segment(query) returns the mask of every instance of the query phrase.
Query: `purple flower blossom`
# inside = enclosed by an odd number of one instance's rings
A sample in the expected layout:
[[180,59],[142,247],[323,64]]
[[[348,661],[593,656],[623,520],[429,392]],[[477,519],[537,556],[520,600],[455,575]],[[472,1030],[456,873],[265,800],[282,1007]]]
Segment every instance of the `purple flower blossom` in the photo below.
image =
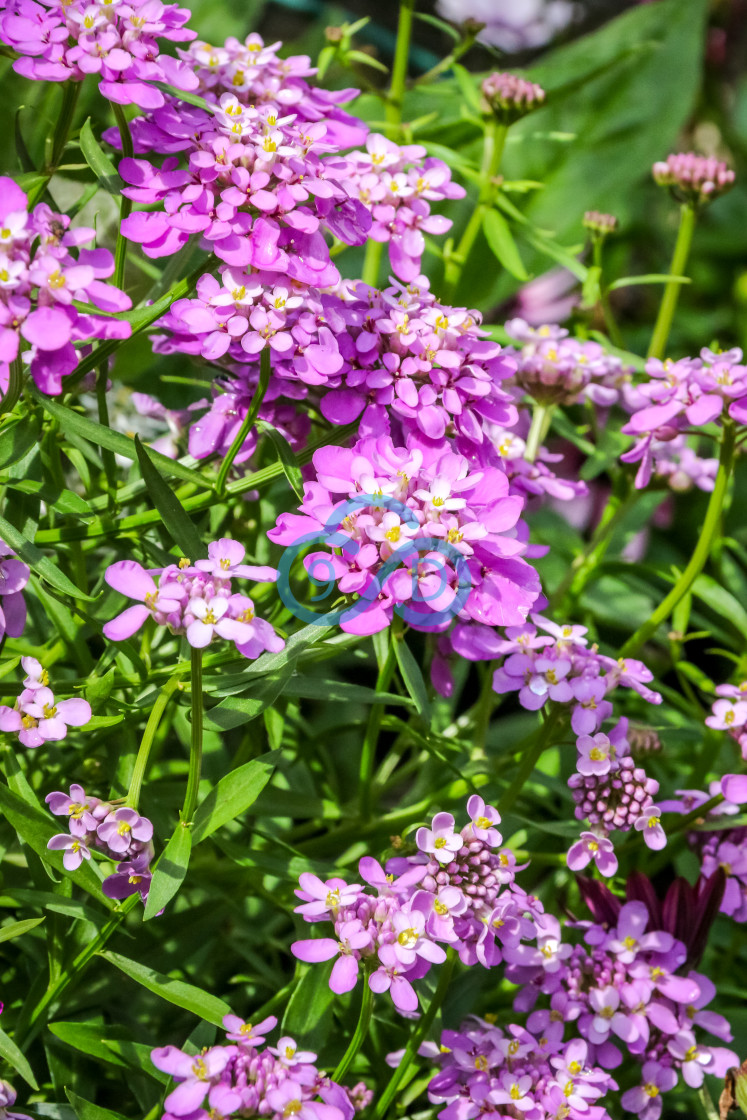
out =
[[666,836],[661,825],[661,810],[654,803],[644,806],[641,814],[634,822],[635,829],[642,832],[645,843],[650,848],[658,850],[666,846]]
[[618,861],[614,853],[613,843],[606,837],[601,836],[589,831],[583,831],[579,840],[572,845],[567,854],[567,863],[570,869],[576,872],[583,870],[592,860],[604,877],[610,877],[616,874],[618,867]]
[[91,720],[91,708],[87,701],[77,698],[56,702],[52,690],[43,685],[39,687],[23,689],[13,709],[0,704],[0,731],[18,734],[19,741],[27,748],[36,748],[48,741],[59,741],[66,738],[68,727],[82,727]]

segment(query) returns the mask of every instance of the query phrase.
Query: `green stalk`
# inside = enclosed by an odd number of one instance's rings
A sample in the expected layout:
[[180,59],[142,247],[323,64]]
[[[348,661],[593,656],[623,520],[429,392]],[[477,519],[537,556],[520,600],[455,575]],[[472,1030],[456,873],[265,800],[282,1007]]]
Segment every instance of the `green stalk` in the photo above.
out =
[[533,772],[541,756],[548,747],[552,745],[553,736],[558,731],[563,719],[563,709],[556,705],[552,705],[550,713],[533,737],[534,741],[524,753],[514,781],[497,804],[498,811],[503,817],[512,808]]
[[[122,233],[121,226],[123,220],[129,216],[132,210],[132,200],[122,195],[120,206],[120,220],[115,249],[115,270],[113,282],[116,287],[121,289],[124,283],[127,243]],[[122,106],[114,102],[110,102],[114,114],[122,145],[122,158],[132,158],[134,154],[133,143],[128,123]]]
[[259,381],[246,416],[224,459],[219,471],[216,483],[216,490],[221,497],[225,496],[226,481],[234,461],[254,425],[269,384],[271,373],[271,356],[269,344],[261,351],[260,360],[260,372]]
[[609,293],[606,287],[602,282],[602,264],[604,237],[597,235],[593,241],[593,258],[594,264],[599,270],[599,301],[608,335],[614,346],[624,349],[624,341],[610,304]]
[[364,975],[362,997],[359,1017],[355,1031],[343,1056],[331,1076],[331,1080],[338,1083],[348,1070],[368,1034],[369,1027],[373,1009],[373,993],[368,983],[368,978]]
[[[96,383],[96,394],[99,423],[106,427],[110,427],[107,397],[108,363],[104,360],[97,370]],[[106,480],[106,485],[110,512],[114,507],[115,495],[117,487],[117,473],[115,455],[111,450],[101,446],[101,453],[102,463]]]
[[[19,1049],[25,1050],[41,1029],[45,1023],[44,1013],[53,1006],[61,994],[79,975],[88,963],[103,947],[109,939],[118,929],[124,918],[139,900],[139,894],[136,892],[125,900],[97,935],[78,954],[71,963],[55,982],[51,983],[44,995],[28,1016],[28,1022],[16,1028],[14,1040]],[[25,1006],[22,1010],[22,1016],[26,1011]]]
[[[681,284],[678,280],[670,280],[666,284],[648,351],[647,357],[664,358],[673,318],[679,296]],[[670,276],[678,278],[684,276],[690,252],[696,220],[696,208],[685,202],[681,207],[679,228],[669,271]]]
[[43,170],[44,179],[28,192],[29,208],[36,204],[46,191],[50,180],[55,173],[62,159],[72,124],[82,83],[69,81],[62,86],[62,102],[59,115],[55,127],[55,134],[50,162]]
[[184,824],[191,823],[197,803],[201,772],[203,741],[203,701],[202,678],[202,650],[193,648],[191,652],[191,744],[187,787],[181,819]]
[[645,623],[629,638],[620,651],[620,658],[632,657],[655,632],[659,625],[666,620],[683,597],[688,593],[707,562],[714,538],[717,534],[729,481],[733,468],[736,430],[733,422],[726,420],[723,427],[719,465],[714,489],[711,494],[704,522],[697,544],[689,562],[669,593],[656,609],[649,620]]
[[385,109],[388,139],[396,141],[399,136],[401,124],[414,12],[416,0],[401,0],[399,8],[399,17],[395,52],[391,74],[391,81]]
[[0,402],[0,415],[4,416],[12,412],[21,395],[23,379],[23,370],[20,352],[15,359],[10,363],[9,370],[9,377],[8,390]]
[[[365,821],[370,818],[372,807],[372,784],[376,752],[385,706],[381,704],[372,704],[369,714],[361,752],[359,775],[359,808],[360,818]],[[386,656],[379,670],[375,687],[377,693],[387,691],[391,682],[396,663],[395,641],[400,640],[399,634],[402,620],[395,614],[388,632],[388,647]]]
[[569,592],[573,601],[579,596],[587,581],[589,574],[598,566],[605,554],[615,531],[630,509],[637,501],[640,495],[639,491],[634,490],[623,498],[613,492],[606,505],[599,522],[583,552],[576,557],[566,575],[550,598],[550,609],[554,610]]
[[496,188],[495,180],[497,176],[507,136],[508,126],[499,122],[493,115],[486,119],[477,204],[462,235],[456,250],[447,259],[444,277],[444,302],[450,302],[457,288],[472,248],[483,223],[485,212],[491,208],[495,200]]
[[549,431],[555,406],[551,404],[545,405],[535,401],[533,405],[533,410],[530,428],[527,438],[524,459],[529,462],[534,462],[541,447]]
[[380,268],[384,244],[369,237],[366,247],[361,279],[366,284],[372,287],[377,287]]
[[125,799],[125,804],[132,808],[137,809],[144,777],[152,744],[162,716],[172,695],[180,685],[181,681],[180,676],[172,676],[160,691],[151,710],[143,735],[136,759],[127,795]]
[[383,1120],[396,1094],[403,1079],[414,1059],[421,1044],[428,1034],[438,1011],[443,1003],[453,972],[457,957],[453,949],[448,947],[446,961],[441,969],[438,985],[429,1006],[411,1035],[399,1064],[394,1071],[373,1112],[373,1120]]

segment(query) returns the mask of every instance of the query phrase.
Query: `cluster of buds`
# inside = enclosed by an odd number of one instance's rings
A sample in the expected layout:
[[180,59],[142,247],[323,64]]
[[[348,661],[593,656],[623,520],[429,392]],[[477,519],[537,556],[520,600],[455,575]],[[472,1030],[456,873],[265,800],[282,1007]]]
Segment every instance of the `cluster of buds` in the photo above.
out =
[[141,816],[135,809],[89,796],[79,784],[72,784],[68,795],[59,791],[51,792],[45,799],[53,815],[68,817],[69,833],[57,834],[50,839],[47,846],[50,850],[64,851],[63,864],[67,870],[76,871],[85,860],[90,860],[92,847],[98,849],[108,858],[117,863],[116,871],[105,879],[102,885],[103,893],[109,898],[121,900],[137,892],[146,901],[151,879],[150,865],[154,852],[152,843],[153,825],[147,818]]
[[23,657],[22,666],[27,675],[24,679],[24,687],[13,708],[0,704],[0,731],[17,734],[22,745],[28,748],[36,748],[49,741],[59,741],[65,738],[69,727],[82,727],[90,721],[92,712],[89,703],[81,698],[73,698],[57,702],[49,686],[49,677],[38,660],[32,657]]
[[592,235],[592,239],[602,239],[617,230],[618,224],[618,219],[613,215],[596,211],[588,211],[584,214],[583,225]]
[[[106,582],[117,591],[139,601],[103,626],[104,635],[112,641],[121,641],[130,637],[152,616],[157,625],[166,626],[172,633],[184,635],[192,648],[205,648],[216,638],[232,641],[243,656],[253,659],[266,650],[278,653],[285,645],[269,623],[256,617],[252,601],[247,595],[232,593],[231,577],[239,577],[262,581],[274,581],[277,574],[274,568],[250,566],[242,563],[246,549],[234,540],[222,538],[208,545],[208,558],[197,560],[194,566],[186,558],[164,568],[147,571],[135,561],[119,561],[109,567],[105,575]],[[160,576],[157,585],[153,575]]]
[[652,172],[655,182],[659,185],[668,187],[677,200],[695,207],[701,206],[730,190],[734,184],[736,174],[724,162],[712,157],[706,157],[691,153],[670,154],[665,161],[658,161],[653,165]]
[[544,324],[534,329],[522,319],[515,318],[505,323],[506,333],[522,345],[515,357],[518,367],[514,378],[516,385],[539,403],[545,405],[575,403],[579,398],[588,399],[604,408],[617,402],[620,389],[628,376],[628,370],[619,358],[606,353],[598,343],[571,338],[567,330],[552,324]]
[[519,119],[542,105],[545,99],[545,91],[538,85],[511,73],[493,72],[481,83],[481,91],[489,112],[495,115],[501,123],[509,124]]

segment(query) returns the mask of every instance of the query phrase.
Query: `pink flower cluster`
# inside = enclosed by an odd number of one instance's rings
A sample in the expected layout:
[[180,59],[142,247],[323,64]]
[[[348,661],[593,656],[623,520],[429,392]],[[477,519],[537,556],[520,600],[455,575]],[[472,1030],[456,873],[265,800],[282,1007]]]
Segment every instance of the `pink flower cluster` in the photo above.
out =
[[747,680],[741,682],[737,685],[723,684],[716,686],[715,693],[719,698],[712,704],[712,714],[705,719],[706,725],[716,730],[725,730],[739,745],[743,759],[747,760]]
[[101,95],[119,104],[135,104],[145,109],[152,109],[164,104],[164,96],[151,82],[169,83],[183,90],[194,90],[198,83],[191,70],[176,59],[159,53],[159,38],[177,42],[188,42],[196,33],[184,27],[190,16],[189,9],[155,0],[3,0],[0,6],[0,38],[23,56],[14,61],[13,70],[32,80],[57,82],[83,81],[88,74],[98,75]]
[[743,352],[738,347],[719,354],[705,347],[698,358],[685,358],[677,361],[649,359],[645,367],[649,380],[630,388],[626,394],[626,404],[634,414],[621,431],[636,438],[635,446],[621,456],[623,462],[640,462],[635,484],[638,489],[648,486],[653,469],[657,441],[667,442],[678,438],[684,430],[730,419],[741,425],[747,423],[747,365],[742,364]]
[[386,431],[390,423],[430,439],[443,441],[448,433],[470,445],[489,445],[483,433],[488,423],[511,427],[518,416],[510,396],[500,384],[515,368],[499,345],[484,337],[478,312],[442,305],[425,287],[393,285],[381,293],[361,283],[345,283],[332,293],[279,281],[276,275],[223,269],[220,282],[207,275],[198,282],[196,299],[177,301],[160,323],[170,334],[156,343],[159,352],[198,354],[211,361],[224,359],[234,377],[226,392],[217,394],[207,418],[199,420],[200,433],[190,437],[190,450],[201,457],[215,448],[215,429],[224,430],[239,398],[244,399],[256,383],[259,352],[270,347],[273,375],[266,401],[303,399],[309,391],[320,392],[322,414],[334,424],[347,424],[361,416],[362,432]]
[[735,180],[735,174],[724,162],[712,157],[706,157],[691,153],[670,154],[665,161],[659,161],[654,164],[652,170],[653,178],[658,185],[669,187],[675,197],[679,200],[697,206],[712,200],[731,189]]
[[602,346],[596,342],[572,338],[566,329],[552,324],[545,324],[535,328],[518,317],[505,322],[505,330],[508,335],[523,345],[516,356],[517,368],[514,378],[515,385],[541,404],[570,404],[580,399],[586,399],[605,409],[618,401],[622,387],[630,377],[630,372],[620,359],[605,352]]
[[108,314],[129,309],[132,301],[121,290],[103,281],[114,272],[114,259],[108,250],[81,248],[95,238],[95,230],[83,227],[71,229],[69,216],[54,213],[46,204],[40,203],[29,213],[27,196],[10,178],[0,177],[0,388],[7,389],[10,363],[18,357],[23,341],[31,347],[24,357],[29,363],[32,377],[41,391],[54,395],[62,392],[62,377],[74,370],[81,356],[72,344],[93,339],[128,338],[131,326],[125,321],[81,311],[75,307],[73,301],[89,302]]
[[11,638],[20,637],[25,626],[26,616],[26,607],[23,591],[30,579],[30,571],[27,565],[16,557],[15,553],[0,539],[0,642],[6,635]]
[[[150,208],[130,215],[122,225],[124,235],[141,244],[148,257],[171,255],[198,233],[221,260],[234,269],[264,269],[305,284],[326,287],[340,280],[322,232],[328,232],[346,244],[363,244],[371,227],[371,214],[344,185],[353,165],[338,155],[342,143],[361,140],[366,128],[340,112],[328,123],[324,110],[336,97],[310,90],[304,76],[311,73],[306,59],[279,60],[275,45],[266,47],[253,35],[244,49],[233,39],[216,58],[217,71],[205,92],[209,108],[196,107],[173,99],[133,124],[133,139],[138,156],[151,150],[167,157],[159,167],[144,158],[122,159],[118,168],[127,185],[124,194]],[[203,45],[184,59],[201,74],[211,54]],[[105,135],[117,146],[114,131]]]
[[47,846],[50,850],[64,851],[63,864],[70,871],[77,870],[85,860],[90,860],[92,847],[99,850],[109,859],[117,863],[116,871],[103,881],[102,890],[107,897],[120,900],[138,892],[144,903],[147,898],[151,877],[149,867],[154,854],[152,842],[153,824],[132,808],[103,800],[86,794],[80,785],[72,784],[68,795],[58,791],[49,794],[45,800],[54,815],[68,817],[69,833],[57,834],[50,839]]
[[452,227],[452,220],[431,213],[431,202],[463,198],[466,192],[461,186],[451,181],[451,169],[442,161],[433,157],[426,158],[426,149],[419,145],[399,146],[378,133],[367,136],[364,150],[353,151],[347,156],[353,167],[345,183],[350,195],[356,197],[371,212],[373,223],[369,236],[375,241],[389,244],[389,258],[392,270],[399,279],[407,283],[418,280],[421,272],[421,259],[425,250],[424,234],[442,235]]
[[677,493],[687,492],[694,487],[709,493],[714,489],[719,460],[715,457],[703,458],[688,444],[686,435],[675,435],[671,440],[653,440],[650,447],[653,475],[657,478],[662,479],[671,490]]
[[[661,696],[647,686],[654,676],[642,662],[631,659],[617,659],[601,654],[595,646],[587,647],[586,627],[575,625],[560,625],[534,613],[531,620],[537,625],[506,629],[506,638],[495,643],[493,656],[504,655],[506,660],[494,673],[493,688],[500,694],[517,691],[520,705],[530,711],[541,710],[549,700],[570,706],[571,726],[576,735],[592,736],[612,713],[612,705],[606,697],[617,687],[632,688],[649,703],[661,704]],[[546,633],[538,633],[537,626]]]
[[192,648],[205,648],[216,638],[232,641],[243,656],[253,659],[266,650],[278,653],[285,645],[269,623],[256,617],[252,600],[246,595],[232,592],[231,580],[235,577],[263,581],[275,581],[276,569],[243,564],[245,548],[234,540],[223,538],[208,545],[208,558],[197,560],[193,567],[187,559],[160,569],[145,570],[137,562],[129,560],[119,561],[108,567],[104,577],[109,586],[141,604],[130,607],[103,626],[104,635],[112,641],[122,641],[130,637],[152,616],[157,625],[168,627],[172,633],[184,635]]
[[[534,948],[521,946],[522,961],[508,965],[506,978],[521,986],[513,1004],[516,1010],[530,1012],[526,1027],[534,1034],[549,1038],[551,1046],[560,1044],[567,1024],[587,1044],[577,1077],[585,1066],[615,1069],[626,1053],[642,1064],[642,1083],[623,1094],[622,1106],[646,1120],[658,1120],[662,1110],[661,1094],[673,1088],[681,1075],[687,1086],[698,1088],[707,1073],[722,1077],[735,1062],[735,1054],[723,1047],[703,1043],[695,1033],[699,1027],[725,1042],[732,1040],[728,1022],[716,1012],[705,1010],[716,992],[708,978],[688,968],[688,948],[670,932],[656,928],[645,902],[635,899],[622,904],[607,891],[612,920],[575,923],[583,932],[583,944],[563,943],[557,922],[554,937]],[[577,1103],[578,1112],[567,1113],[577,1120],[590,1115]],[[541,994],[548,998],[549,1006],[532,1010]]]
[[591,1060],[589,1045],[582,1039],[563,1040],[564,1027],[560,1018],[533,1030],[512,1023],[503,1029],[477,1016],[469,1016],[458,1031],[443,1030],[440,1047],[432,1056],[439,1069],[428,1085],[428,1096],[432,1103],[440,1107],[439,1120],[469,1120],[491,1116],[498,1120],[524,1116],[531,1120],[611,1120],[608,1112],[598,1103],[606,1094],[618,1087],[610,1074]]
[[272,541],[288,547],[310,544],[327,544],[335,552],[310,554],[306,562],[311,578],[318,583],[321,573],[344,594],[360,596],[340,617],[340,625],[345,632],[373,634],[390,624],[395,609],[417,630],[446,630],[454,617],[488,626],[521,624],[541,591],[535,570],[523,559],[525,532],[519,521],[523,500],[509,495],[507,477],[497,468],[474,470],[468,459],[444,445],[418,447],[412,439],[403,447],[395,445],[389,436],[361,440],[352,448],[326,447],[314,453],[315,480],[306,486],[299,514],[281,514],[268,535]]
[[[261,1049],[266,1033],[276,1027],[277,1019],[271,1016],[255,1024],[247,1023],[232,1013],[223,1019],[229,1045],[213,1045],[197,1053],[188,1053],[172,1045],[152,1050],[151,1058],[156,1068],[172,1076],[179,1083],[165,1099],[163,1120],[187,1117],[191,1120],[208,1120],[219,1116],[227,1120],[231,1117],[261,1116],[273,1120],[286,1120],[293,1115],[300,1120],[352,1120],[356,1108],[346,1089],[332,1081],[315,1065],[317,1054],[299,1049],[295,1041],[287,1036],[278,1039],[277,1046]],[[366,1099],[365,1089],[357,1088],[352,1091]]]
[[372,992],[389,992],[395,1007],[403,1014],[414,1015],[419,1002],[413,984],[445,958],[444,944],[457,950],[463,963],[491,968],[505,960],[521,959],[520,948],[524,939],[534,938],[545,920],[539,900],[523,891],[515,882],[516,860],[510,849],[500,849],[499,813],[476,794],[466,802],[470,822],[457,832],[453,815],[443,812],[434,817],[430,828],[420,828],[416,833],[417,854],[388,860],[385,871],[373,857],[364,857],[359,864],[360,876],[376,893],[368,893],[364,887],[335,878],[324,882],[311,873],[301,874],[299,895],[303,904],[295,909],[309,922],[332,921],[335,936],[295,942],[290,948],[297,958],[311,963],[336,958],[329,985],[337,994],[349,991],[356,985],[361,968]]
[[[687,814],[694,812],[715,797],[724,797],[721,802],[705,811],[697,823],[709,826],[705,831],[691,829],[687,834],[687,840],[701,860],[700,874],[709,881],[720,872],[725,875],[725,884],[719,910],[739,922],[747,922],[747,827],[730,825],[729,818],[740,812],[739,807],[747,803],[747,775],[726,775],[723,779],[712,782],[708,792],[697,790],[678,790],[676,798],[662,803],[663,811]],[[722,828],[713,827],[723,820]]]
[[545,100],[545,91],[537,84],[507,72],[492,72],[481,84],[481,92],[490,110],[504,123],[511,123],[542,105]]
[[0,704],[0,731],[17,734],[22,745],[28,748],[36,748],[49,741],[60,741],[65,738],[69,727],[82,727],[90,721],[92,712],[89,703],[80,697],[56,702],[53,692],[48,686],[49,680],[48,675],[38,660],[32,657],[22,657],[21,663],[27,675],[24,679],[24,687],[13,708]]

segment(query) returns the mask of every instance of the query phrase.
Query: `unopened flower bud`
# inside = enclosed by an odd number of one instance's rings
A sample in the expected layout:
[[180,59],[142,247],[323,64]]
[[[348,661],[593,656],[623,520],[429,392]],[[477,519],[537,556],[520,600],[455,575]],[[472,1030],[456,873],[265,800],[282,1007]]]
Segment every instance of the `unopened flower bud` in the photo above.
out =
[[545,99],[545,91],[538,85],[512,74],[495,72],[487,77],[481,84],[481,90],[489,111],[505,124],[510,124],[542,105]]
[[601,238],[605,237],[616,230],[618,225],[618,220],[614,215],[603,213],[596,211],[587,211],[584,216],[583,221],[584,227],[590,231],[593,235]]
[[658,185],[669,187],[674,197],[679,201],[695,206],[701,206],[731,189],[735,180],[735,174],[724,162],[711,157],[700,156],[694,153],[669,154],[666,161],[655,162],[652,169],[653,178]]
[[338,44],[343,40],[344,34],[343,29],[338,26],[328,26],[325,30],[324,34],[327,41],[334,44]]

